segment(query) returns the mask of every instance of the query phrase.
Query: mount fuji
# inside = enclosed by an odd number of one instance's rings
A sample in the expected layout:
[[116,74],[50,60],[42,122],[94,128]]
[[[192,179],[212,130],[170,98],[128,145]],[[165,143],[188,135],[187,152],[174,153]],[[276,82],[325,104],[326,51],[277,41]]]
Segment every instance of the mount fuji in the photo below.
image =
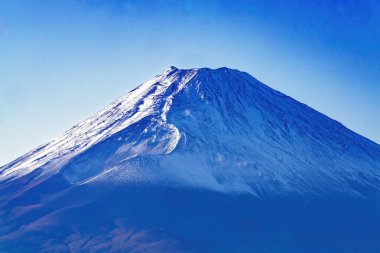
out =
[[207,68],[181,69],[171,67],[161,74],[142,84],[83,122],[76,125],[62,135],[0,168],[0,252],[244,252],[371,253],[380,252],[380,145],[355,133],[338,122],[291,98],[265,85],[246,73],[228,68],[211,69]]

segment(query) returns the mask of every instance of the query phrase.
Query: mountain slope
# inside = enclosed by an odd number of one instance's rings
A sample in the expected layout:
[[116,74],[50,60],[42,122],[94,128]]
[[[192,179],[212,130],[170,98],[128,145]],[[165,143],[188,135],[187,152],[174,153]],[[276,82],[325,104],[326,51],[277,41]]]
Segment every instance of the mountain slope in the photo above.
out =
[[[235,252],[278,252],[272,244],[286,244],[282,237],[270,236],[264,227],[288,231],[290,238],[300,238],[306,232],[300,224],[272,224],[277,216],[289,220],[292,213],[299,213],[301,221],[324,232],[314,235],[322,241],[326,240],[327,230],[342,233],[345,229],[352,232],[347,238],[357,238],[351,242],[358,250],[368,246],[367,252],[376,252],[380,247],[379,241],[371,238],[380,235],[380,216],[372,211],[378,209],[380,178],[380,146],[346,128],[341,124],[298,102],[264,85],[246,73],[225,68],[213,70],[207,68],[182,70],[173,67],[138,87],[82,123],[75,126],[57,139],[30,152],[11,163],[0,168],[1,227],[0,234],[4,249],[20,247],[21,252],[28,247],[42,247],[27,241],[31,238],[36,241],[47,241],[43,248],[47,251],[79,251],[88,247],[105,251],[155,251],[232,252],[238,244],[243,247]],[[343,240],[316,246],[315,252],[354,252],[350,247],[345,248]],[[320,228],[305,217],[305,210],[317,217],[337,220],[338,228],[328,222]],[[290,252],[313,252],[299,241],[288,245]],[[362,213],[366,218],[349,228],[342,225]],[[348,207],[346,215],[338,218],[339,205]],[[356,234],[359,226],[366,227],[366,236]],[[235,236],[230,237],[220,230],[233,230]],[[322,202],[327,209],[316,211]],[[87,243],[92,240],[99,241],[90,247]],[[203,206],[199,211],[191,204]],[[176,226],[180,222],[188,231]],[[203,229],[216,237],[203,234]],[[214,212],[214,218],[208,216],[207,212]],[[305,202],[315,203],[304,207]],[[87,229],[94,226],[92,233]],[[256,232],[256,226],[263,229]],[[110,243],[108,239],[119,242]],[[52,234],[43,234],[47,230]]]

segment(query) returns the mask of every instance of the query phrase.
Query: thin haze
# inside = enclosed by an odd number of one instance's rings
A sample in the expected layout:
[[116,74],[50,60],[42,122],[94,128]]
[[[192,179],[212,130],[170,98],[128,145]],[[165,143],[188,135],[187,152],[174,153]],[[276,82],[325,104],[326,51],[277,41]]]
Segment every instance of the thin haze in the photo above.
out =
[[72,1],[68,0],[44,1],[40,0],[28,1],[0,0],[0,164],[5,164],[40,144],[46,142],[97,111],[113,100],[172,65],[180,68],[225,66],[246,71],[270,86],[298,100],[339,121],[353,130],[375,141],[380,143],[380,46],[380,3],[375,0],[302,1],[298,0],[205,1],[201,0],[177,1],[173,0],[145,1]]

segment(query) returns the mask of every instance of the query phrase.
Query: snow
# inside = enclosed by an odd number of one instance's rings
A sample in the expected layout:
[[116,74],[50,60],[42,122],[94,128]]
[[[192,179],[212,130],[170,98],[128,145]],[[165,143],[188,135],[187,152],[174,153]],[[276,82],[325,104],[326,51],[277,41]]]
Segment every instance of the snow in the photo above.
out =
[[[10,164],[0,168],[0,182],[12,178],[19,178],[50,162],[54,161],[55,170],[59,169],[58,162],[62,166],[71,158],[79,154],[105,139],[135,123],[145,117],[160,114],[162,121],[158,124],[166,124],[166,115],[170,108],[172,99],[175,93],[170,95],[163,99],[165,102],[162,108],[155,108],[155,100],[163,96],[166,91],[177,79],[178,75],[174,73],[176,69],[171,67],[162,74],[157,76],[153,79],[141,85],[136,89],[120,98],[93,116],[74,127],[49,143],[38,148],[32,151]],[[170,152],[175,148],[180,136],[178,131],[173,125],[169,124],[167,126],[172,134],[167,138],[170,138],[167,149],[164,153]],[[196,69],[186,74],[180,84],[177,93],[196,73]]]
[[368,187],[377,188],[379,183],[380,149],[378,145],[351,131],[339,123],[300,103],[264,85],[246,73],[225,68],[213,70],[208,68],[181,70],[171,66],[160,75],[134,89],[82,123],[77,125],[53,141],[32,151],[0,169],[0,181],[20,178],[38,169],[42,169],[42,175],[48,173],[55,174],[61,172],[70,183],[109,181],[118,178],[119,182],[134,181],[153,181],[158,184],[172,184],[209,189],[225,192],[247,192],[259,197],[263,194],[286,194],[293,192],[303,194],[311,191],[319,195],[331,190],[360,195],[357,189],[350,186],[354,183],[362,184]]

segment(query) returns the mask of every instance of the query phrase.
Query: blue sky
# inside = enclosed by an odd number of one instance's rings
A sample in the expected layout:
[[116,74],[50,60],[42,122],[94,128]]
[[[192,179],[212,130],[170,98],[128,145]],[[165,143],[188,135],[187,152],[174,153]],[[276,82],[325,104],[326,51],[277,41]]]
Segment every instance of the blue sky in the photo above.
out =
[[295,0],[240,1],[204,0],[113,1],[57,0],[53,1],[33,0],[28,1],[0,0],[0,164],[5,164],[40,144],[48,141],[100,109],[118,97],[172,65],[180,68],[225,66],[245,71],[270,86],[296,99],[341,122],[351,129],[379,143],[380,142],[380,3],[375,0],[311,0],[307,1]]

